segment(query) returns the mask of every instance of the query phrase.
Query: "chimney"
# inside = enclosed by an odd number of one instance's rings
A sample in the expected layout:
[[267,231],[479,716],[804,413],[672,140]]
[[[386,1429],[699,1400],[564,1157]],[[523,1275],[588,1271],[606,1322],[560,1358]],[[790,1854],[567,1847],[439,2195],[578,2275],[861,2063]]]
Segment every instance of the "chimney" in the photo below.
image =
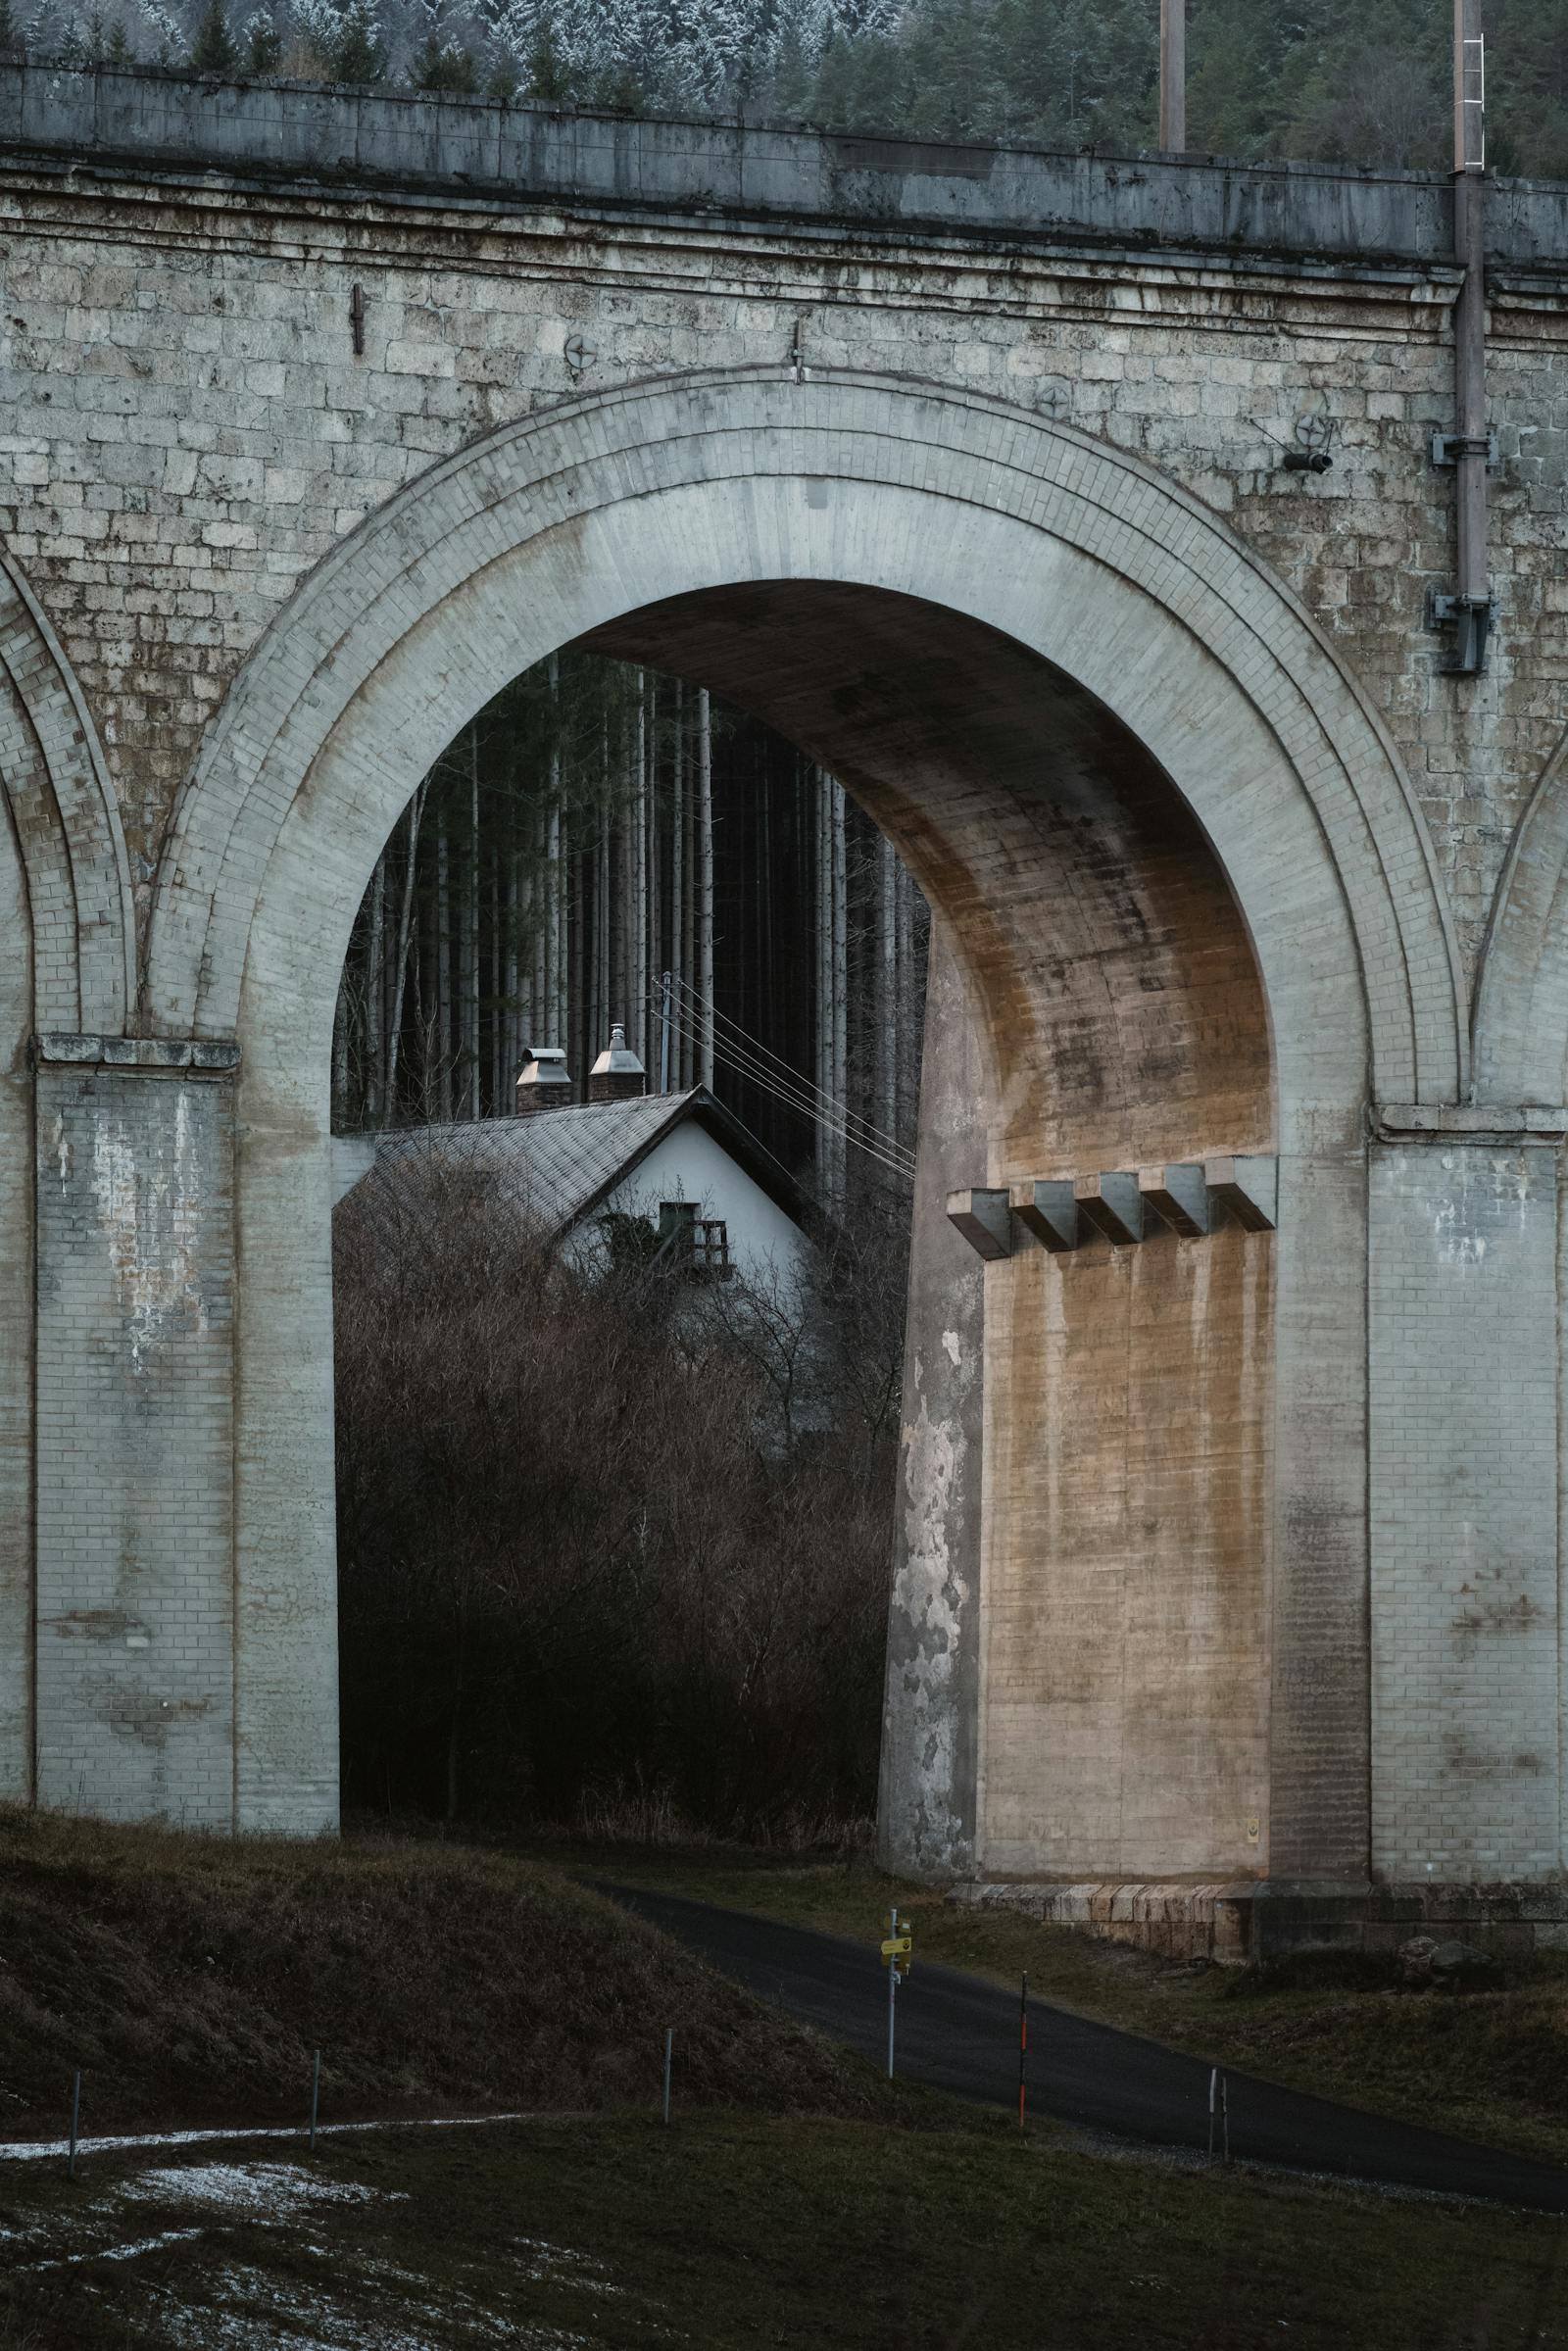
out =
[[612,1030],[611,1044],[594,1064],[589,1080],[589,1100],[592,1104],[642,1097],[648,1091],[643,1063],[626,1046],[624,1027],[615,1023]]
[[517,1115],[529,1115],[569,1106],[571,1102],[571,1085],[564,1049],[543,1047],[532,1049],[531,1058],[519,1074],[515,1084],[515,1109]]

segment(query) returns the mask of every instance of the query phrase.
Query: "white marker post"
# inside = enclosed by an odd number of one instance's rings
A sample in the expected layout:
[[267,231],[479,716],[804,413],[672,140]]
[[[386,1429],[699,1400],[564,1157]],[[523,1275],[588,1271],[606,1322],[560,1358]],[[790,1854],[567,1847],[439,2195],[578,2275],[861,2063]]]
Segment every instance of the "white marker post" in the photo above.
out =
[[912,1954],[912,1935],[907,1929],[900,1935],[898,1911],[895,1906],[889,1913],[889,1933],[881,1947],[881,1954],[889,1972],[887,2058],[887,2077],[892,2081],[895,2071],[895,2033],[896,2004],[901,1963],[908,1964]]

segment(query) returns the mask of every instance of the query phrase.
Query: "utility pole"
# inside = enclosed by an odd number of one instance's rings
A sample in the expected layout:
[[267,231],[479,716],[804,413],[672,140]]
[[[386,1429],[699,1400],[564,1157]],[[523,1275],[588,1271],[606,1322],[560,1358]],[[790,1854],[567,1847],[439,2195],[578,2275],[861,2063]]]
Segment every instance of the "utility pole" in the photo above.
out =
[[1179,154],[1186,151],[1186,0],[1160,0],[1159,149],[1164,153]]
[[1488,566],[1488,469],[1491,452],[1486,396],[1485,163],[1485,55],[1481,0],[1454,0],[1453,102],[1455,260],[1464,273],[1454,309],[1456,431],[1433,436],[1433,461],[1455,468],[1456,563],[1455,593],[1433,598],[1433,624],[1452,626],[1452,654],[1444,666],[1452,674],[1476,674],[1485,669],[1487,641],[1493,612]]

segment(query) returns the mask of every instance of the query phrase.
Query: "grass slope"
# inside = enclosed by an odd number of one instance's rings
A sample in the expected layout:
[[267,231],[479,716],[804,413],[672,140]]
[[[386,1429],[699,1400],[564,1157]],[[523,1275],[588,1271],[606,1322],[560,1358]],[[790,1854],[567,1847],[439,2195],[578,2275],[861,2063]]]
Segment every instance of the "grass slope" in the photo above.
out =
[[1268,2079],[1523,2152],[1568,2161],[1568,1958],[1549,1953],[1512,1968],[1503,1989],[1456,1997],[1393,1988],[1386,1970],[1324,1954],[1272,1972],[1174,1968],[1142,1952],[1002,1911],[977,1911],[948,1904],[942,1893],[893,1879],[865,1864],[785,1862],[723,1847],[665,1852],[642,1847],[578,1849],[573,1866],[603,1876],[870,1940],[880,1937],[890,1901],[913,1921],[916,1954],[1015,1985],[1026,1968],[1033,1995]]
[[684,2094],[701,2101],[845,2114],[882,2111],[888,2095],[868,2065],[774,2016],[662,1938],[542,1864],[437,1844],[233,1842],[0,1810],[0,2138],[57,2134],[64,2127],[71,2070],[84,2069],[83,2128],[91,2131],[301,2119],[314,2047],[323,2050],[323,2113],[340,2117],[494,2109],[650,2107],[659,2090],[664,2028],[675,2028]]
[[101,2160],[77,2182],[0,2175],[0,2346],[11,2351],[453,2351],[510,2341],[541,2351],[621,2351],[657,2342],[839,2351],[874,2343],[913,2351],[1173,2351],[1379,2345],[1379,2351],[1471,2351],[1507,2344],[1566,2346],[1561,2224],[1499,2212],[1365,2198],[1319,2184],[1097,2160],[994,2125],[913,2134],[833,2118],[680,2116],[671,2131],[622,2116],[329,2142],[316,2161],[171,2164],[135,2178]]

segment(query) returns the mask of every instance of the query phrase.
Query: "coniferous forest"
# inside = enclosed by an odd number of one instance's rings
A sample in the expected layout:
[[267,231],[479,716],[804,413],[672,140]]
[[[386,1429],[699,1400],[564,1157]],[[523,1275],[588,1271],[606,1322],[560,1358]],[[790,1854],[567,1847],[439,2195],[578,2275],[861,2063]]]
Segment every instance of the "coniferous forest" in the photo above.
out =
[[770,730],[679,679],[568,653],[514,680],[466,727],[416,792],[367,889],[347,959],[334,1039],[334,1123],[353,1131],[511,1113],[516,1075],[532,1049],[564,1047],[575,1101],[586,1101],[588,1070],[619,1022],[657,1091],[706,1084],[825,1202],[841,1202],[859,1179],[902,1186],[914,1140],[928,913],[901,859],[834,781]]
[[[553,105],[733,116],[738,109],[822,125],[1126,151],[1155,145],[1158,0],[92,0],[74,7],[52,0],[0,0],[0,48],[73,66],[143,63],[231,76],[282,76],[430,89]],[[1189,135],[1192,148],[1250,160],[1280,157],[1396,169],[1443,168],[1447,161],[1450,10],[1439,0],[1189,0]],[[1487,0],[1490,161],[1503,173],[1568,176],[1568,0]]]

